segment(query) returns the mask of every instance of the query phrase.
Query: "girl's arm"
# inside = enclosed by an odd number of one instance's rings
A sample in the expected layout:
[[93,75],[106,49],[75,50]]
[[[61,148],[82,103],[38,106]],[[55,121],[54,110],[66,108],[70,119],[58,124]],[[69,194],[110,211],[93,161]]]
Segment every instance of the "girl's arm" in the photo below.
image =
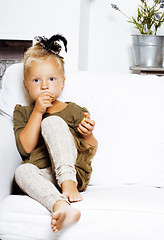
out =
[[95,147],[97,150],[98,142],[97,140],[94,136],[92,132],[91,134],[87,135],[82,135],[82,138],[87,141],[90,145]]
[[87,141],[90,145],[95,147],[96,149],[98,145],[98,143],[95,137],[94,136],[92,131],[94,130],[95,122],[90,118],[89,113],[84,113],[85,117],[84,118],[81,122],[78,127],[78,131],[80,132],[82,138]]
[[37,145],[39,139],[40,129],[42,118],[42,114],[37,113],[34,109],[33,111],[28,122],[26,126],[20,134],[19,139],[20,137],[20,141],[24,149],[27,153],[30,153]]
[[24,149],[27,153],[29,153],[33,150],[34,150],[37,145],[39,138],[41,128],[42,116],[45,112],[46,112],[47,108],[52,106],[52,97],[51,95],[46,93],[42,93],[37,99],[35,102],[35,106],[33,111],[31,115],[27,124],[20,134],[19,139],[20,137],[20,141]]

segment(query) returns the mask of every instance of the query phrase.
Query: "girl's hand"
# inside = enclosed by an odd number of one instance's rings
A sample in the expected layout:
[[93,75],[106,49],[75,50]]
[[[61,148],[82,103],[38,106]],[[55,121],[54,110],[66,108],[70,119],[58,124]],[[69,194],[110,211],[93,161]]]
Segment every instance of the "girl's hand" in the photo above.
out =
[[35,102],[35,106],[34,110],[39,113],[44,114],[46,111],[48,107],[52,107],[53,95],[50,93],[46,91],[46,92],[41,93],[38,97]]
[[83,119],[79,125],[77,129],[78,129],[79,133],[83,136],[86,136],[91,134],[94,129],[95,123],[93,120],[92,121],[88,112],[86,112],[84,113],[84,117]]

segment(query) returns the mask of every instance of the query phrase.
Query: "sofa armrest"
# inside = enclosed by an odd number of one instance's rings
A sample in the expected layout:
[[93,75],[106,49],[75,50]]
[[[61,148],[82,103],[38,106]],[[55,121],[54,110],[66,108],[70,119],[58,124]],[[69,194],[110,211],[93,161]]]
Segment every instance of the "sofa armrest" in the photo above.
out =
[[14,174],[16,167],[20,164],[21,158],[18,152],[16,147],[13,129],[13,125],[12,120],[4,116],[0,115],[0,200],[7,195],[11,194],[12,187],[12,183]]

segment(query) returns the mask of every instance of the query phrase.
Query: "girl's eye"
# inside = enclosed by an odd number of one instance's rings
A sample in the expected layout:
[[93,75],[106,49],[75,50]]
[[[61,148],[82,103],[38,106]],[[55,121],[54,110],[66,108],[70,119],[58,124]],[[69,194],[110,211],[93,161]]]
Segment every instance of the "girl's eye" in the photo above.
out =
[[40,81],[38,79],[34,79],[34,83],[35,81],[36,83]]
[[52,77],[48,80],[53,81],[56,79]]

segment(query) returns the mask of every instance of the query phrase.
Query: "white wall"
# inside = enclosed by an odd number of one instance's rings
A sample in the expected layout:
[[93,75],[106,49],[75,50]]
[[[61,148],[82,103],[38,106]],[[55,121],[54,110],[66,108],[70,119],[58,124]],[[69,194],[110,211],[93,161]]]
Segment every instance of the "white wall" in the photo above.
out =
[[[88,69],[94,71],[100,70],[118,72],[122,72],[126,73],[129,72],[129,66],[133,64],[132,44],[131,39],[131,34],[139,33],[137,29],[135,29],[133,24],[128,23],[126,19],[120,12],[115,10],[111,8],[110,3],[117,4],[121,10],[129,16],[129,17],[137,15],[137,6],[142,2],[139,0],[91,0],[90,9],[90,21],[89,44],[89,48],[88,56],[89,54]],[[159,30],[159,34],[164,34],[164,26]]]
[[[129,72],[129,66],[133,64],[132,46],[131,39],[131,34],[138,33],[132,24],[128,23],[125,17],[118,12],[111,8],[110,3],[117,4],[121,10],[131,17],[136,15],[138,3],[139,5],[141,0],[68,0],[7,0],[1,1],[0,28],[0,39],[32,39],[37,35],[49,37],[54,34],[59,33],[63,34],[68,39],[68,53],[65,57],[66,61],[66,67],[70,69],[97,71]],[[160,34],[164,34],[164,24],[159,33]]]
[[131,1],[131,0],[122,1],[122,0],[113,1],[103,0],[92,0],[90,8],[91,8],[90,21],[90,30],[89,53],[89,59],[88,70],[96,70],[100,69],[105,71],[122,72],[129,72],[129,67],[133,62],[132,52],[131,37],[131,28],[130,23],[127,23],[127,19],[121,15],[119,11],[115,11],[115,10],[111,8],[110,3],[113,3],[118,5],[120,9],[126,13],[130,16],[134,13],[134,9],[136,6],[138,1],[136,0]]
[[89,35],[90,17],[90,0],[81,0],[80,13],[80,21],[79,38],[79,54],[78,65],[78,69],[83,70],[87,70],[88,68],[88,57],[89,39]]
[[79,39],[80,13],[80,0],[25,0],[5,0],[1,2],[0,27],[0,39],[32,39],[37,35],[49,37],[54,34],[61,33],[67,38],[68,42],[68,53],[66,59],[67,64],[70,69],[77,69],[78,65]]

